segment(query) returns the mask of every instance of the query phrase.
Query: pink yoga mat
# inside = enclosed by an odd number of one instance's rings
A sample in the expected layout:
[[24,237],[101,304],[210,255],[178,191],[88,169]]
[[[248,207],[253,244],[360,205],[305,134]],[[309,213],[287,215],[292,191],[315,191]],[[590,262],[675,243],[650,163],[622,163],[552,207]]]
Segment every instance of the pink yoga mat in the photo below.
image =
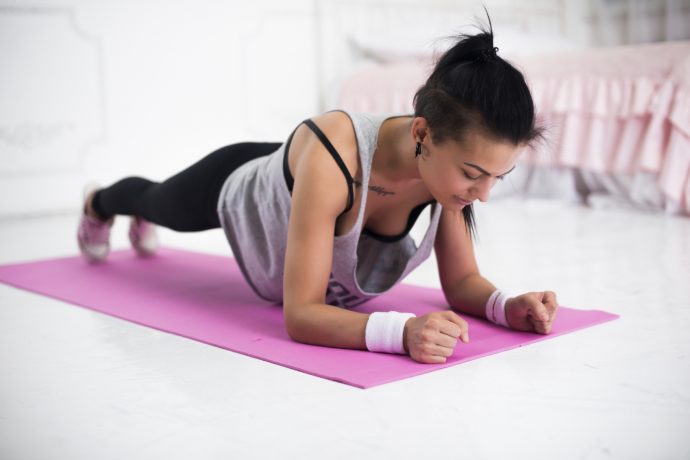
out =
[[[560,308],[549,336],[507,330],[482,320],[462,315],[469,322],[471,343],[467,344],[458,343],[453,356],[444,364],[421,364],[406,356],[301,344],[291,340],[284,327],[281,306],[266,302],[258,298],[244,280],[233,258],[162,247],[155,257],[143,259],[135,256],[132,250],[113,251],[105,264],[89,265],[80,256],[0,266],[0,281],[24,289],[62,300],[126,320],[237,352],[311,374],[362,388],[366,388],[433,371],[570,332],[614,319],[619,316],[602,311]],[[413,312],[419,315],[448,308],[441,290],[401,284],[389,292],[357,308],[361,312],[397,310]]]

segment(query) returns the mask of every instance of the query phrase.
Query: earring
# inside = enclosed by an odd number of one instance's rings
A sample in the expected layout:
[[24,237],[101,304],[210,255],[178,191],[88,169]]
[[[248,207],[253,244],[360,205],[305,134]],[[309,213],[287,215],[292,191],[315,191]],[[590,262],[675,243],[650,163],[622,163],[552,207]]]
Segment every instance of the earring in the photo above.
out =
[[418,142],[416,143],[415,156],[415,157],[419,157],[417,156],[421,155],[421,144],[422,143]]

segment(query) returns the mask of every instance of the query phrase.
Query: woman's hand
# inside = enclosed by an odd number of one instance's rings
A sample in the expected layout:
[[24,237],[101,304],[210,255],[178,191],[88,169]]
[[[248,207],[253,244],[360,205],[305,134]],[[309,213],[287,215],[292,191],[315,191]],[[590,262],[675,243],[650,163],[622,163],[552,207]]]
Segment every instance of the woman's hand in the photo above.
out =
[[445,363],[447,357],[452,355],[459,337],[465,343],[469,342],[468,326],[467,322],[455,313],[449,311],[433,312],[420,317],[410,318],[405,325],[403,341],[405,349],[413,360],[423,363]]
[[506,318],[511,328],[517,330],[548,334],[551,332],[552,324],[556,316],[556,311],[558,307],[555,293],[551,291],[545,291],[543,292],[530,292],[514,297],[508,299],[505,304],[506,310]]

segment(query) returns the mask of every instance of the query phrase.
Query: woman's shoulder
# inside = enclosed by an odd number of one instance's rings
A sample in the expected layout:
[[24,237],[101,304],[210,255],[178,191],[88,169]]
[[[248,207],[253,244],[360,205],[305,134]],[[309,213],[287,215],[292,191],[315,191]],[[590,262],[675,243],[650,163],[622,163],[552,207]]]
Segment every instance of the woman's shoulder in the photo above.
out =
[[[404,114],[378,113],[363,113],[337,109],[321,113],[309,118],[332,146],[337,154],[347,166],[352,177],[359,177],[362,161],[367,161],[372,152],[360,152],[360,147],[367,150],[373,147],[378,136],[381,125],[387,119],[410,115]],[[323,151],[323,143],[317,140],[317,134],[303,122],[295,132],[297,143],[303,147],[310,145],[309,139],[313,140],[311,146]],[[294,153],[295,157],[303,157],[302,153]]]
[[316,121],[316,120],[332,126],[337,129],[355,134],[356,126],[364,124],[377,125],[381,123],[384,119],[402,115],[382,113],[365,113],[357,112],[341,109],[334,109],[311,117],[311,120]]
[[310,118],[325,134],[329,133],[334,136],[343,137],[351,137],[355,136],[354,122],[348,112],[341,110],[333,110],[321,113]]
[[[354,178],[359,168],[357,138],[352,122],[347,113],[340,111],[329,111],[308,118],[325,137],[325,141],[331,145],[337,154],[345,164],[350,173]],[[314,131],[303,122],[295,130],[288,154],[288,161],[291,172],[297,171],[297,167],[303,160],[309,163],[318,163],[324,166],[321,170],[323,175],[328,175],[332,169],[334,175],[342,175],[342,172],[328,151],[328,147],[322,142]]]
[[[358,148],[357,137],[352,119],[345,111],[335,110],[322,113],[309,118],[323,135],[346,165],[353,177],[358,169]],[[327,149],[323,142],[319,139],[314,131],[302,123],[295,132],[293,142],[297,147],[295,151],[290,153],[290,157],[294,157],[295,163],[304,155],[309,156],[310,145],[321,151]]]
[[310,118],[321,130],[328,139],[334,144],[339,143],[344,146],[347,150],[354,150],[355,156],[359,146],[358,141],[374,140],[377,137],[381,124],[386,119],[405,115],[362,113],[336,109],[316,115]]

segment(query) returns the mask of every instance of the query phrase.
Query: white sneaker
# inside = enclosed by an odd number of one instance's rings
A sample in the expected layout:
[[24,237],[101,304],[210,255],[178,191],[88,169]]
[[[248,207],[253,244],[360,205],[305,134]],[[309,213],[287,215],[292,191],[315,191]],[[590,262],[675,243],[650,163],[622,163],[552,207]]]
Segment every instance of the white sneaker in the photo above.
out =
[[108,221],[104,222],[99,219],[90,216],[86,214],[86,200],[95,192],[101,188],[96,182],[90,182],[84,187],[82,195],[82,214],[78,225],[77,238],[80,251],[86,260],[90,262],[100,262],[106,259],[110,250],[110,243],[109,241],[111,228],[114,222],[115,216],[111,217]]
[[159,247],[159,242],[157,234],[156,227],[153,223],[137,217],[132,217],[130,223],[129,231],[128,233],[131,244],[138,254],[140,256],[145,257],[153,255]]

